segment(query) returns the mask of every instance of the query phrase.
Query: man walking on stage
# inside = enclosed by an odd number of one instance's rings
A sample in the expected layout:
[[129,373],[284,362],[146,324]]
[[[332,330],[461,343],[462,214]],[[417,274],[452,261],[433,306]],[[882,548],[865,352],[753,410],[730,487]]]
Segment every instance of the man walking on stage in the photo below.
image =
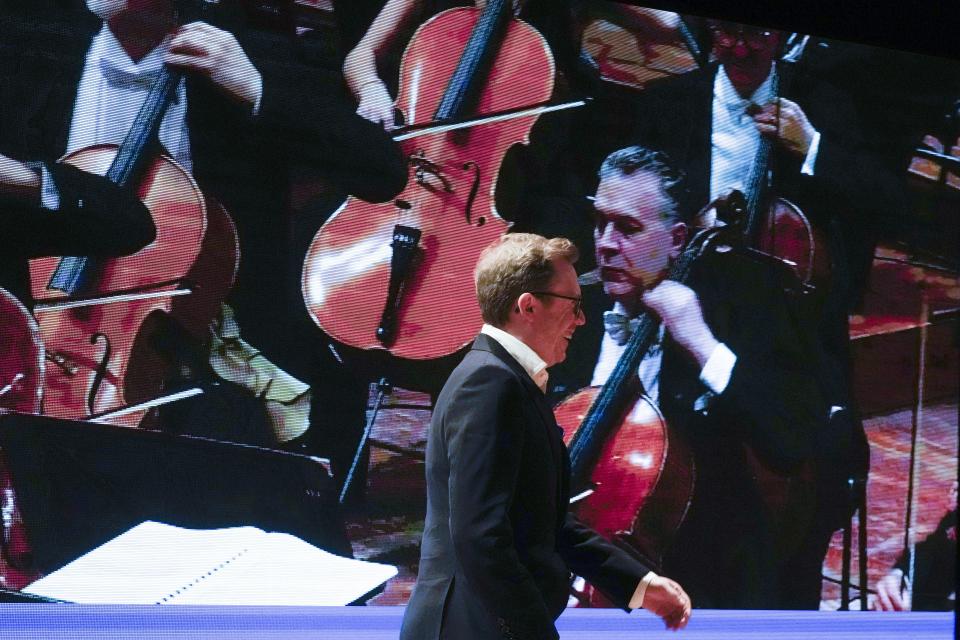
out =
[[426,458],[427,508],[418,579],[403,622],[402,640],[422,638],[558,638],[554,622],[566,606],[571,571],[585,577],[620,608],[644,607],[662,618],[670,629],[686,626],[692,609],[689,597],[676,582],[655,574],[637,560],[567,514],[569,499],[569,461],[560,433],[544,395],[548,375],[547,368],[563,360],[572,334],[585,321],[580,306],[580,289],[573,266],[578,251],[567,239],[510,233],[482,253],[475,272],[477,294],[485,324],[463,362],[455,369],[437,400],[429,432]]

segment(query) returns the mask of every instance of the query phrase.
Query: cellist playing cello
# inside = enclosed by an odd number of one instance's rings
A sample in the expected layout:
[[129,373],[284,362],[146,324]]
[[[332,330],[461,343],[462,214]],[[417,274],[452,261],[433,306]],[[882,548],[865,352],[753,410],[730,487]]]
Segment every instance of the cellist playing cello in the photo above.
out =
[[[817,529],[806,542],[805,557],[797,559],[788,607],[816,609],[820,602],[822,562],[832,534],[853,513],[847,490],[849,478],[865,479],[869,466],[869,451],[852,392],[848,316],[866,287],[879,220],[899,218],[905,203],[897,181],[865,144],[870,132],[864,131],[854,97],[832,78],[818,77],[843,57],[831,44],[810,42],[794,71],[781,57],[789,42],[788,34],[776,30],[721,21],[709,21],[715,62],[697,71],[666,79],[639,95],[624,134],[631,142],[666,152],[687,178],[687,206],[694,210],[734,189],[753,193],[764,212],[772,198],[786,199],[800,208],[813,229],[824,235],[816,250],[829,254],[830,271],[828,281],[818,283],[813,295],[804,296],[805,324],[819,357],[818,374],[826,404],[824,430],[817,435],[818,499]],[[768,173],[757,175],[760,146],[769,145]],[[608,141],[607,152],[623,146],[623,136]],[[748,188],[759,183],[759,191]]]
[[594,204],[596,257],[604,290],[615,306],[600,319],[588,318],[587,323],[605,327],[606,334],[583,332],[570,349],[592,349],[596,355],[591,385],[605,384],[640,316],[652,313],[660,322],[660,334],[641,361],[637,374],[644,390],[671,426],[693,449],[696,471],[693,499],[686,517],[664,555],[662,571],[683,585],[699,608],[778,608],[780,583],[791,576],[779,574],[770,517],[745,459],[744,445],[748,445],[759,459],[777,470],[796,468],[807,458],[822,406],[813,371],[805,355],[777,278],[769,271],[730,250],[710,252],[696,261],[685,284],[664,278],[672,262],[678,258],[690,232],[678,206],[682,175],[672,169],[663,155],[638,147],[628,147],[609,155],[602,165]]
[[[322,169],[346,190],[374,199],[388,197],[403,184],[404,174],[399,154],[385,135],[337,103],[316,81],[318,75],[296,62],[285,39],[247,29],[233,3],[162,0],[77,0],[71,10],[33,8],[21,25],[47,25],[61,36],[54,42],[42,37],[48,30],[20,26],[28,44],[0,59],[8,89],[0,98],[0,147],[19,158],[52,162],[66,154],[93,145],[121,143],[162,69],[175,69],[186,74],[159,126],[159,144],[210,196],[220,199],[236,224],[242,256],[238,281],[230,299],[245,338],[283,367],[290,348],[277,336],[287,336],[286,319],[300,308],[296,300],[278,295],[285,291],[297,292],[284,281],[288,256],[285,210],[291,161]],[[261,432],[206,434],[267,444],[291,435]],[[209,7],[202,20],[181,24],[180,10]],[[228,424],[247,422],[247,415],[219,415],[205,422]],[[233,406],[230,401],[216,403],[217,409]],[[4,28],[18,28],[15,19]]]

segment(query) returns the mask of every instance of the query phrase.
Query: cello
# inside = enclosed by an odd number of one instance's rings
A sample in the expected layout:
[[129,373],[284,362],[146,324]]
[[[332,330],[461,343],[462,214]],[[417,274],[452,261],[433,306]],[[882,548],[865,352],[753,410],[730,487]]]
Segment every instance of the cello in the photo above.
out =
[[[571,492],[575,497],[578,516],[599,533],[637,554],[649,565],[660,571],[665,551],[682,523],[692,501],[696,472],[692,451],[687,443],[669,428],[657,405],[646,396],[637,374],[640,362],[658,336],[660,324],[651,314],[645,314],[627,343],[620,359],[604,385],[579,391],[556,406],[554,412],[569,449],[571,469]],[[696,259],[712,250],[723,229],[716,228],[699,231],[670,268],[667,278],[681,282],[687,279]],[[593,605],[603,601],[599,593],[591,591],[588,599]]]
[[[412,176],[405,190],[391,203],[371,204],[351,198],[319,229],[303,263],[302,290],[309,313],[317,325],[338,342],[361,349],[385,351],[404,360],[429,360],[457,352],[474,338],[482,322],[473,289],[472,273],[480,251],[510,228],[494,209],[494,191],[503,157],[512,145],[527,142],[538,112],[451,130],[444,127],[418,131],[400,142]],[[513,16],[511,0],[490,0],[483,9],[459,8],[441,12],[420,26],[403,54],[397,107],[411,128],[455,122],[473,114],[505,114],[526,106],[545,103],[551,96],[555,71],[552,57],[540,33]]]
[[[727,199],[727,205],[732,212],[730,220],[741,229],[745,245],[780,260],[793,270],[802,285],[810,286],[827,279],[830,268],[830,258],[827,249],[828,244],[821,230],[814,227],[797,205],[782,197],[771,197],[773,172],[773,141],[765,136],[761,136],[751,171],[745,184],[745,193],[733,192]],[[773,76],[773,93],[778,96],[788,93],[792,73],[800,59],[809,40],[809,36],[795,34],[788,46],[788,50],[782,57]]]
[[[39,328],[27,309],[12,295],[0,287],[0,412],[40,413],[44,360]],[[0,588],[19,589],[39,577],[30,568],[30,548],[19,512],[12,482],[2,450],[0,450]]]
[[[121,145],[100,144],[67,154],[61,161],[105,176],[115,183],[135,189],[153,217],[157,235],[153,243],[131,256],[98,260],[87,257],[42,258],[30,261],[31,287],[48,365],[45,375],[43,411],[56,417],[89,420],[155,398],[162,392],[165,370],[171,366],[171,355],[165,344],[171,329],[201,341],[207,336],[207,324],[216,314],[236,275],[239,253],[236,230],[227,212],[217,203],[205,197],[189,173],[161,150],[158,139],[159,126],[184,77],[182,72],[164,66]],[[119,423],[136,427],[145,411],[128,412]]]

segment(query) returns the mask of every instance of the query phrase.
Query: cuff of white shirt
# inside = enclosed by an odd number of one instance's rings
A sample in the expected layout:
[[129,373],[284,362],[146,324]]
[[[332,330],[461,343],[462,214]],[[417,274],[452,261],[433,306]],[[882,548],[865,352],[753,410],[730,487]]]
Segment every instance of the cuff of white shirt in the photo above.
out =
[[629,610],[642,608],[645,593],[648,587],[654,579],[658,577],[653,571],[649,571],[639,583],[635,591],[628,604]]
[[259,88],[257,94],[257,96],[252,109],[251,116],[252,118],[256,118],[259,114],[262,102],[263,92],[263,86],[262,75],[259,80]]
[[812,176],[814,175],[814,169],[821,139],[821,135],[817,130],[815,132],[800,172],[805,175]]
[[700,373],[700,380],[716,395],[722,394],[729,382],[737,357],[724,343],[718,343],[709,357]]
[[58,210],[60,206],[60,196],[59,191],[50,173],[45,164],[41,164],[40,169],[41,191],[40,189],[41,199],[41,207],[52,210]]

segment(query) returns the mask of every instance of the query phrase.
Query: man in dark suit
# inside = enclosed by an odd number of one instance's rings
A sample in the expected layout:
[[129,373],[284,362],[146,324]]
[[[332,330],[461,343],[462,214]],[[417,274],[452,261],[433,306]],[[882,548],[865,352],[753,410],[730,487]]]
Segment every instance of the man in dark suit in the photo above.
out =
[[912,564],[909,552],[902,552],[891,570],[877,582],[875,589],[877,595],[873,609],[884,611],[946,611],[956,608],[957,520],[957,497],[958,483],[954,480],[949,495],[950,507],[941,519],[935,530],[914,546]]
[[689,618],[690,600],[677,583],[656,575],[629,554],[606,541],[566,512],[569,499],[569,462],[560,431],[544,398],[548,367],[562,361],[573,333],[584,321],[580,308],[580,293],[573,265],[577,249],[564,238],[547,239],[533,234],[509,234],[482,254],[475,273],[479,304],[486,324],[462,363],[453,371],[436,403],[428,437],[426,465],[427,509],[418,579],[405,616],[401,636],[405,640],[424,638],[558,638],[553,622],[567,605],[570,570],[586,577],[619,607],[645,607],[663,618],[669,628],[682,628]]
[[[708,253],[696,262],[685,285],[666,277],[688,239],[689,228],[680,216],[681,175],[671,169],[663,155],[634,146],[611,154],[603,164],[595,201],[597,261],[605,293],[615,305],[602,319],[608,333],[594,331],[570,348],[593,353],[594,373],[557,371],[556,379],[568,388],[604,384],[623,352],[640,315],[652,312],[661,322],[661,332],[636,372],[646,394],[659,406],[673,432],[693,446],[696,467],[696,483],[691,509],[664,559],[663,570],[682,583],[698,606],[713,608],[778,608],[784,534],[803,530],[810,501],[787,502],[791,513],[776,513],[766,490],[756,480],[763,469],[789,476],[801,470],[822,417],[823,404],[795,317],[782,291],[779,273],[725,249]],[[796,520],[779,520],[795,514]]]

